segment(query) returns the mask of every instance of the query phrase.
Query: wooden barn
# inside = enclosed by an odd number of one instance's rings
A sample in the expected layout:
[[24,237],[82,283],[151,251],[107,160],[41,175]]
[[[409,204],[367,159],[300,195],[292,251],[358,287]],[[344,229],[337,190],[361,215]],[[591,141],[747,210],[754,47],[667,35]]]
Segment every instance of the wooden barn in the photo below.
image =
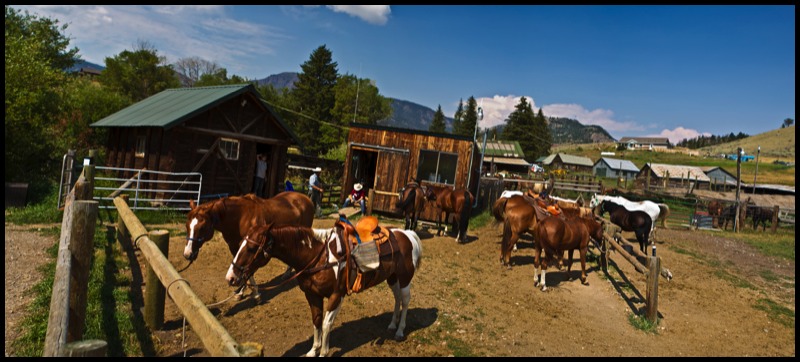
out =
[[[252,84],[206,87],[168,89],[121,110],[91,125],[95,127],[109,129],[105,167],[109,167],[168,172],[200,172],[202,176],[202,195],[239,195],[253,192],[256,157],[259,152],[267,154],[268,165],[264,197],[271,197],[281,190],[285,177],[288,146],[299,145],[298,138],[261,97]],[[130,177],[134,172],[125,172],[119,177]]]
[[[363,182],[365,189],[374,191],[372,203],[374,212],[396,214],[395,204],[399,199],[398,193],[409,181],[418,180],[425,184],[436,184],[456,188],[468,188],[475,195],[479,183],[480,151],[477,144],[471,137],[381,126],[351,123],[347,142],[348,146],[344,167],[342,201],[351,190],[355,182]],[[426,207],[426,212],[419,218],[430,221],[435,220],[432,207]]]

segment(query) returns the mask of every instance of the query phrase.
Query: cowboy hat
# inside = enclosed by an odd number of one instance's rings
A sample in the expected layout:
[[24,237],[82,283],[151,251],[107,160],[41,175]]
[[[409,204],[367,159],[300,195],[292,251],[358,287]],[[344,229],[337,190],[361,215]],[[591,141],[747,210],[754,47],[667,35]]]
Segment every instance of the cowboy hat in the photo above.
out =
[[320,172],[322,171],[321,166],[320,168],[319,166],[315,168],[311,171],[316,172]]
[[361,183],[357,183],[355,184],[354,185],[354,189],[357,191],[361,191],[363,187]]

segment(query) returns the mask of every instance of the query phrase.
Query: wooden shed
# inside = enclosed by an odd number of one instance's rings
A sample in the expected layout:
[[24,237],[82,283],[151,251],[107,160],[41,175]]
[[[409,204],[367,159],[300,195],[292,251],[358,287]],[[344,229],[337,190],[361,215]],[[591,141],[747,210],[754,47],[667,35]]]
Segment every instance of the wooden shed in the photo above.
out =
[[[372,203],[374,211],[397,215],[395,204],[399,199],[398,191],[412,180],[418,180],[423,183],[443,185],[454,188],[467,188],[475,195],[480,176],[479,172],[481,157],[478,145],[471,137],[381,126],[351,123],[347,142],[348,147],[344,166],[342,200],[350,192],[354,182],[363,182],[365,189],[374,191]],[[420,219],[432,221],[435,215],[431,207],[427,207]]]
[[[253,192],[256,157],[257,153],[267,153],[268,165],[264,197],[270,197],[281,191],[285,176],[287,160],[287,150],[290,145],[300,145],[297,137],[263,99],[252,84],[206,87],[168,89],[121,110],[91,125],[109,129],[105,167],[112,167],[167,172],[200,172],[202,176],[202,195],[239,195]],[[129,172],[120,177],[130,177],[133,172]]]

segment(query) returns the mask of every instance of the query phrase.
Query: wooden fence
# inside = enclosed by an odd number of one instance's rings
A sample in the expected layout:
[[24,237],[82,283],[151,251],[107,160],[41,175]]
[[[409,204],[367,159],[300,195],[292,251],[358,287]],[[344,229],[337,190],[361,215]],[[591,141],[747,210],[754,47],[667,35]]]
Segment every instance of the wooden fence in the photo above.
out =
[[108,344],[104,341],[91,340],[82,341],[85,325],[89,276],[94,246],[93,242],[99,203],[91,200],[93,189],[93,165],[87,165],[84,169],[71,192],[66,196],[52,293],[43,353],[44,357],[73,356],[105,356]]
[[[186,319],[192,326],[194,331],[212,356],[228,356],[261,355],[260,346],[253,343],[238,344],[193,291],[186,280],[182,278],[162,252],[158,245],[151,238],[152,234],[143,226],[122,197],[115,197],[114,202],[124,229],[119,231],[118,235],[131,235],[134,246],[138,248],[146,259],[150,269],[158,278],[160,285],[156,284],[158,288],[165,288],[166,292],[176,305]],[[245,348],[256,348],[256,352]],[[154,301],[161,304],[163,309],[163,301]],[[154,285],[148,282],[147,287]],[[144,310],[148,310],[147,304]]]
[[[657,320],[658,314],[658,280],[660,275],[669,281],[673,278],[672,272],[662,266],[661,257],[656,255],[656,251],[655,244],[653,244],[652,254],[648,256],[640,251],[638,245],[635,245],[620,235],[619,228],[606,221],[607,229],[604,233],[604,239],[601,243],[600,253],[601,255],[600,259],[601,269],[608,275],[607,269],[609,256],[608,251],[614,250],[634,267],[637,272],[647,275],[645,302],[645,317],[654,324]],[[639,261],[645,259],[645,264]]]

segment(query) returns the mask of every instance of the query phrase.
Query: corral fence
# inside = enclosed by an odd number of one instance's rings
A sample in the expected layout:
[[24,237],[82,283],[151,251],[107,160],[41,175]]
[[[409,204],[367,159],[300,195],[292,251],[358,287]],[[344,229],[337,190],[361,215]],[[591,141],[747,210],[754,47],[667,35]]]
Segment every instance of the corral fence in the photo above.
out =
[[[87,163],[71,190],[65,197],[61,234],[43,354],[44,357],[65,356],[106,356],[108,342],[100,340],[81,340],[85,326],[88,291],[88,282],[94,246],[93,242],[99,202],[91,199],[95,189],[94,166]],[[157,329],[163,325],[165,297],[169,295],[212,356],[263,356],[263,348],[257,343],[237,343],[191,289],[187,281],[181,277],[165,256],[169,243],[169,233],[165,230],[148,231],[141,223],[127,204],[127,194],[112,199],[118,212],[117,235],[120,243],[126,242],[138,248],[149,264],[145,298],[144,318],[150,328]]]
[[[538,179],[527,180],[523,179],[509,179],[490,177],[481,177],[477,198],[479,211],[483,210],[487,207],[491,207],[505,190],[515,190],[522,191],[539,188],[544,185],[548,185],[551,181],[550,180]],[[593,194],[599,194],[603,193],[605,189],[602,183],[593,177],[582,175],[575,175],[562,178],[556,177],[553,181],[553,189],[551,195],[573,198],[577,195],[581,195],[583,199],[588,202]]]
[[[94,166],[94,187],[92,198],[98,201],[101,209],[109,209],[114,208],[113,199],[118,196],[127,195],[133,210],[179,210],[186,211],[190,210],[189,201],[193,200],[199,203],[204,198],[228,195],[211,195],[201,196],[202,184],[202,174],[198,172],[165,172],[148,170],[99,166]],[[72,173],[74,172],[75,152],[71,150],[64,156],[59,191],[58,208],[62,208],[67,192],[72,186]],[[94,151],[90,151],[89,156],[84,161],[84,166],[93,162]]]
[[[746,200],[740,200],[740,208],[738,218],[739,227],[740,229],[748,225],[748,219],[752,220],[752,215],[751,211],[756,208],[767,208],[772,210],[771,228],[772,232],[776,232],[778,227],[794,227],[795,215],[795,209],[783,208],[777,205],[766,206],[750,204],[746,204]],[[725,199],[707,198],[698,199],[698,204],[693,219],[692,227],[702,229],[726,229],[724,226],[725,218],[721,215],[711,215],[708,209],[708,205],[712,202],[716,201],[722,206],[723,210],[729,207],[737,205],[735,201]],[[732,219],[727,222],[731,226],[730,230],[735,230]]]

